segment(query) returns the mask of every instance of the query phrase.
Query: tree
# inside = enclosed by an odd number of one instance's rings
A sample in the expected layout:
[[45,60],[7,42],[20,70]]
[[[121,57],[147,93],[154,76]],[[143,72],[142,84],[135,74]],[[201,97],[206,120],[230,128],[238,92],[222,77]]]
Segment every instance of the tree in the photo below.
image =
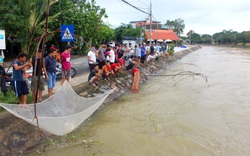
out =
[[187,34],[187,35],[189,39],[189,43],[192,44],[192,34],[196,33],[193,31],[195,30],[190,30]]
[[169,28],[173,30],[175,33],[176,31],[176,33],[179,37],[183,32],[185,28],[184,20],[180,18],[177,18],[179,19],[175,19],[174,21],[167,20],[166,24],[165,25],[169,26]]
[[193,33],[191,36],[192,40],[192,44],[201,43],[201,36],[197,33]]
[[164,25],[166,25],[170,28],[168,29],[172,29],[173,31],[175,24],[175,22],[173,21],[167,20],[166,24]]
[[211,44],[212,42],[212,36],[208,34],[203,34],[205,35],[201,35],[201,43],[206,44]]
[[[84,39],[85,43],[94,43],[99,42],[102,40],[108,40],[115,35],[113,35],[113,30],[103,23],[102,18],[107,17],[105,9],[101,8],[102,7],[96,5],[95,0],[59,0],[51,0],[50,6],[49,29],[49,36],[51,36],[46,39],[51,43],[62,46],[65,44],[60,42],[60,25],[65,24],[74,24],[75,28],[75,36],[77,40],[76,44],[87,46],[89,44],[81,44],[78,42],[82,43],[82,39]],[[19,43],[21,48],[27,52],[33,52],[39,38],[43,34],[44,30],[45,20],[45,12],[47,1],[48,0],[2,0],[0,8],[1,13],[0,16],[1,23],[0,24],[0,28],[6,30],[6,34],[9,40]]]
[[[140,33],[141,29],[140,27],[132,28],[134,27],[130,24],[124,24],[122,23],[119,27],[115,29],[115,40],[119,42],[121,42],[124,36],[140,37]],[[145,37],[145,31],[146,30],[142,29],[142,33],[144,34]]]

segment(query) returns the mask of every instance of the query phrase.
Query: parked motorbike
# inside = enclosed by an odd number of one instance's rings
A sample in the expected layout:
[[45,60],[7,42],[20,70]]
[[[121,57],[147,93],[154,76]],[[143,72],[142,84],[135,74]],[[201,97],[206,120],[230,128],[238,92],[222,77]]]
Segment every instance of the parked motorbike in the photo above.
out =
[[[62,66],[59,62],[56,66],[56,73],[57,79],[61,78],[62,72]],[[76,72],[75,68],[71,67],[71,78],[75,77],[76,76]]]

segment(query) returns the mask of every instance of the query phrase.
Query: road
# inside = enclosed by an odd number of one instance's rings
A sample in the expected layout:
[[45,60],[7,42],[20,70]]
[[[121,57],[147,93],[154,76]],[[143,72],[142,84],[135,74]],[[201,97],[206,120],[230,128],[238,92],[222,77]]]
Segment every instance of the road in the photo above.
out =
[[78,76],[82,74],[85,74],[89,72],[89,68],[87,58],[87,56],[81,56],[71,59],[72,68],[73,66],[76,70],[76,76]]
[[[71,60],[72,68],[73,66],[76,70],[76,76],[82,75],[83,74],[87,74],[89,72],[89,68],[87,58],[87,56],[73,56]],[[9,67],[9,65],[13,62],[5,62],[5,67]],[[10,67],[9,72],[12,72],[12,68],[11,69]],[[32,68],[30,71],[32,72]],[[6,69],[7,71],[7,68]]]

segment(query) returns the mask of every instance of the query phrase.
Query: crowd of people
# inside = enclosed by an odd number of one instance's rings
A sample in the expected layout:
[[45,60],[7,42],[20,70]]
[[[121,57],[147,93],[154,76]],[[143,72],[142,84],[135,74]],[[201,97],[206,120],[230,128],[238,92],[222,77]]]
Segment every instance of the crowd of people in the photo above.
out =
[[[24,75],[29,68],[33,67],[31,87],[33,100],[34,101],[42,102],[42,94],[44,90],[46,81],[48,88],[48,97],[52,96],[53,89],[56,83],[57,61],[61,62],[62,66],[62,75],[61,84],[63,84],[65,80],[69,82],[70,80],[71,68],[71,64],[70,60],[72,48],[70,45],[67,45],[65,50],[61,55],[58,51],[58,49],[53,46],[49,48],[48,54],[43,60],[42,50],[38,50],[38,52],[31,59],[27,61],[27,55],[24,53],[19,54],[18,58],[14,61],[13,66],[13,78],[15,93],[19,100],[21,104],[26,104],[29,91]],[[150,62],[154,60],[159,56],[166,55],[166,49],[162,48],[159,44],[149,46],[145,43],[136,45],[133,48],[131,43],[127,44],[117,44],[114,46],[108,45],[103,41],[100,46],[100,48],[92,44],[90,50],[87,55],[90,73],[89,74],[88,81],[91,85],[95,86],[99,84],[98,81],[101,78],[105,80],[110,78],[112,76],[117,77],[119,72],[123,72],[123,70],[131,70],[142,65],[146,62]],[[38,77],[40,77],[38,85]]]
[[133,48],[131,43],[127,44],[116,44],[114,47],[108,44],[107,46],[105,42],[102,42],[100,46],[101,47],[94,46],[96,45],[91,45],[91,48],[87,55],[90,73],[88,78],[88,82],[94,86],[99,85],[98,80],[102,78],[103,79],[107,79],[111,76],[117,76],[117,73],[122,71],[122,69],[129,70],[142,65],[146,62],[150,62],[156,59],[160,56],[164,56],[167,55],[166,51],[167,49],[163,46],[158,43],[157,45],[152,44],[149,47],[146,43],[135,45]]
[[[37,101],[40,102],[42,101],[42,94],[45,87],[45,80],[46,80],[48,88],[48,97],[52,96],[52,92],[54,87],[56,83],[57,61],[61,62],[62,66],[62,76],[61,83],[63,84],[66,79],[69,83],[70,77],[70,73],[71,65],[70,60],[72,47],[69,45],[67,45],[65,51],[60,55],[57,49],[53,47],[50,48],[47,56],[43,59],[42,51],[41,49],[29,60],[27,60],[27,55],[24,53],[20,53],[18,56],[17,60],[14,61],[13,66],[13,80],[14,84],[15,94],[18,97],[20,104],[26,104],[29,91],[26,81],[26,72],[29,68],[33,67],[31,87],[32,92],[33,102]],[[38,81],[38,77],[40,77],[39,82],[37,85]]]

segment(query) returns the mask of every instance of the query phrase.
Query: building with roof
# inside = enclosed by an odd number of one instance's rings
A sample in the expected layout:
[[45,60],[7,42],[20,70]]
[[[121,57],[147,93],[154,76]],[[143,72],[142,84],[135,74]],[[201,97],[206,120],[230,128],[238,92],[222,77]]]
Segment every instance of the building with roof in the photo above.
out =
[[[170,40],[175,41],[180,40],[179,38],[173,30],[169,29],[169,26],[161,24],[161,22],[157,21],[152,21],[152,41],[163,41]],[[147,20],[139,21],[131,21],[130,24],[134,26],[132,27],[142,27],[144,30],[145,28],[146,34],[145,38],[148,42],[150,39],[150,22],[148,18]]]
[[[161,40],[165,41],[168,40],[176,41],[180,39],[179,38],[174,31],[170,29],[171,30],[167,30],[155,29],[156,30],[152,30],[152,40],[156,41]],[[148,41],[150,38],[150,31],[146,30],[146,35],[145,37]]]

